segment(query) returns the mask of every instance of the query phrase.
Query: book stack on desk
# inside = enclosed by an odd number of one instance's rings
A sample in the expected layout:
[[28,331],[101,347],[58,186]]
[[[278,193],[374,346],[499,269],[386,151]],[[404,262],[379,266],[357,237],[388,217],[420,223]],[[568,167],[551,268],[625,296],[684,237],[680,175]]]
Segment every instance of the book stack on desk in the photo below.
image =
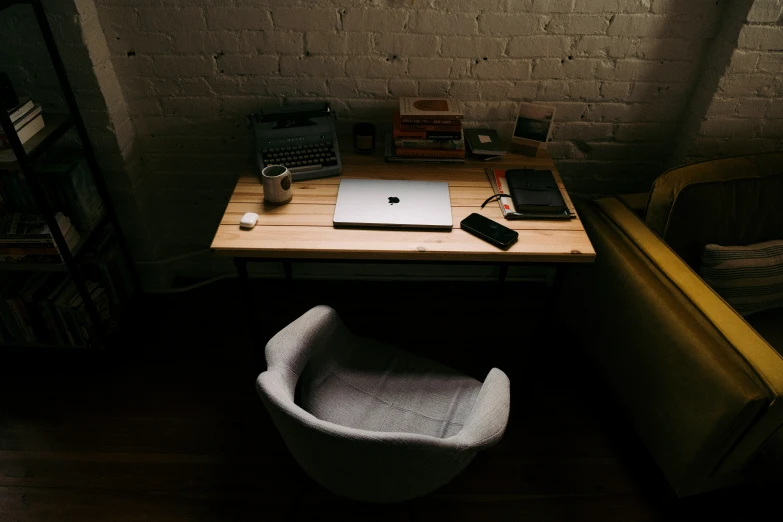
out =
[[394,114],[391,148],[387,146],[387,160],[392,161],[402,161],[406,158],[412,160],[434,160],[463,162],[465,157],[465,142],[462,127],[462,115],[454,101],[448,98],[414,98],[406,97],[400,99],[400,107]]

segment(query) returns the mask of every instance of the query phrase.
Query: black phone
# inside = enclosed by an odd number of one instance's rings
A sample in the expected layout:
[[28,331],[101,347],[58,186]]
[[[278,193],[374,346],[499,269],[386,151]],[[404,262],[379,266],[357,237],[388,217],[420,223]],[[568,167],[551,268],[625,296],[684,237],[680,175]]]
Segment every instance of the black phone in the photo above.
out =
[[461,221],[460,225],[462,229],[502,249],[506,249],[518,239],[518,232],[517,232],[478,213],[472,213]]

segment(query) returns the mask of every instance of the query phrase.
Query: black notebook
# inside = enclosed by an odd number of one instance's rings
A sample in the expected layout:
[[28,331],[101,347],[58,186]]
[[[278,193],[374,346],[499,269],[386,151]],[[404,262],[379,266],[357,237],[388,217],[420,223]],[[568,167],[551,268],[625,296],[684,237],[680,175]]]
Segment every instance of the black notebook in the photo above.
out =
[[506,178],[509,186],[511,198],[518,213],[562,213],[568,208],[551,171],[547,170],[519,169],[509,169],[506,173]]

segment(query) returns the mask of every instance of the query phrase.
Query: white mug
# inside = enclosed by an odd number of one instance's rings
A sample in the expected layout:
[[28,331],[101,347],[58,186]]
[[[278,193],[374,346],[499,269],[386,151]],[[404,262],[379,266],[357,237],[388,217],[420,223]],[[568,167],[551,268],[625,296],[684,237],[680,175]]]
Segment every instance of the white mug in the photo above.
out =
[[273,204],[284,204],[289,202],[292,198],[292,176],[290,171],[284,165],[270,165],[261,170],[264,195],[264,201]]

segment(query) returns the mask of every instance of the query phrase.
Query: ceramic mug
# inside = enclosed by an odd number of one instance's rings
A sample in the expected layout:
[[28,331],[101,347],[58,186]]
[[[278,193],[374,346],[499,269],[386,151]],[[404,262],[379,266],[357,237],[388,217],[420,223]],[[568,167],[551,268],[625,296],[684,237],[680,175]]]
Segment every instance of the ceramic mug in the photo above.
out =
[[284,204],[289,202],[292,198],[292,176],[290,171],[284,165],[270,165],[261,170],[264,195],[264,201],[271,204]]

